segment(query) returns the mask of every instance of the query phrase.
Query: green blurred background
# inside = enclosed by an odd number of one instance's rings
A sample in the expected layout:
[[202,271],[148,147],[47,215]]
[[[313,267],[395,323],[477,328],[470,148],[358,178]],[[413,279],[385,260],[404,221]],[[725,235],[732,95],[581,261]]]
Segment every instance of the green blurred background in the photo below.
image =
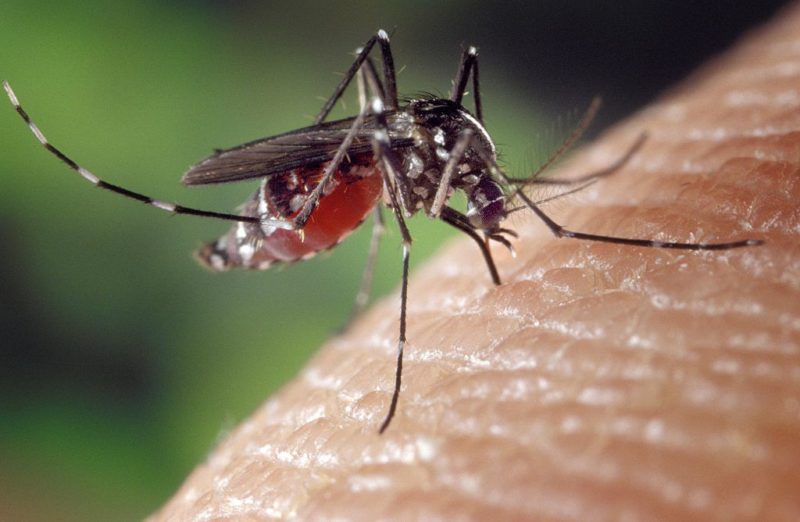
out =
[[[676,2],[523,2],[503,4],[471,2],[312,3],[222,2],[39,2],[4,0],[0,6],[0,77],[10,80],[23,104],[53,143],[101,177],[156,197],[202,208],[231,211],[254,191],[254,183],[188,190],[177,182],[183,170],[212,150],[307,125],[350,63],[349,53],[381,26],[392,32],[401,93],[447,93],[462,45],[476,44],[481,52],[481,76],[487,124],[517,176],[535,163],[536,137],[542,129],[560,131],[553,118],[584,107],[596,93],[607,101],[597,129],[640,106],[751,26],[768,17],[782,2],[702,2],[689,8]],[[345,318],[352,304],[368,242],[367,226],[334,251],[311,261],[263,273],[208,274],[191,259],[192,249],[226,231],[227,224],[169,215],[93,188],[43,150],[4,100],[0,103],[0,520],[127,520],[141,518],[159,507],[223,435],[292,376]],[[413,263],[420,263],[452,232],[423,218],[413,219]],[[376,295],[386,294],[397,282],[400,266],[396,231],[390,231],[380,257]],[[351,114],[356,103],[351,95],[335,115]]]

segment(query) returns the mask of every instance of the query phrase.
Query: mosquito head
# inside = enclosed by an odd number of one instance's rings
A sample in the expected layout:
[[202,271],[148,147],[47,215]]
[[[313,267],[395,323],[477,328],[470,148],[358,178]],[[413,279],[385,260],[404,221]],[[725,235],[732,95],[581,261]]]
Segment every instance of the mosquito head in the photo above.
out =
[[501,186],[495,180],[488,176],[482,176],[476,184],[468,191],[467,204],[467,215],[472,225],[479,229],[486,231],[496,230],[507,214],[505,208],[506,202],[506,198]]

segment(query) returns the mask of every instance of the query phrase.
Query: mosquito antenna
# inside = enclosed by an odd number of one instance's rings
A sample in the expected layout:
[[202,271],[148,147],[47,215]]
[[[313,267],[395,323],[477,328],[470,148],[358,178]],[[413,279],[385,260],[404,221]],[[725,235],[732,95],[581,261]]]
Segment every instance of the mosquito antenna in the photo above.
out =
[[647,132],[642,132],[624,154],[611,164],[604,168],[575,178],[545,178],[537,179],[535,174],[528,178],[509,178],[510,182],[516,185],[536,184],[537,185],[571,185],[583,183],[587,181],[594,180],[608,176],[625,166],[630,159],[639,151],[646,141],[648,137]]
[[[570,190],[540,199],[534,202],[537,205],[541,205],[559,199],[564,198],[570,195],[583,191],[597,182],[597,179],[591,179],[583,184]],[[527,206],[521,205],[507,210],[507,215],[527,208]]]
[[572,132],[548,158],[545,162],[536,169],[533,174],[526,179],[530,180],[539,176],[548,169],[556,162],[583,136],[598,112],[601,105],[601,101],[600,97],[595,97],[585,112],[581,120]]

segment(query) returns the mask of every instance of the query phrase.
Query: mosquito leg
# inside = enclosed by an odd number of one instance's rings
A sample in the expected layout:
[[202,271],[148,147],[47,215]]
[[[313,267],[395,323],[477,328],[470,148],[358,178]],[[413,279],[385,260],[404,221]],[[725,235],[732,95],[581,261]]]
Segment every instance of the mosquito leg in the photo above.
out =
[[383,85],[378,76],[373,60],[368,57],[361,69],[361,70],[365,77],[367,85],[371,91],[373,96],[377,96],[382,100],[386,100],[386,94]]
[[[367,81],[366,75],[364,71],[365,67],[362,66],[358,71],[356,78],[357,82],[357,89],[359,106],[359,110],[362,111],[366,110],[368,99],[367,89],[366,85]],[[356,49],[356,54],[360,53],[360,49]]]
[[373,35],[365,44],[364,46],[360,48],[355,60],[344,76],[332,95],[328,98],[323,107],[314,120],[314,126],[323,122],[330,112],[358,71],[370,52],[376,41],[378,35]]
[[535,175],[528,178],[509,178],[514,185],[573,185],[580,184],[596,180],[613,174],[625,166],[635,154],[639,151],[646,141],[648,133],[642,132],[622,157],[619,158],[610,165],[602,169],[579,177],[567,179],[555,178],[537,178]]
[[49,142],[21,105],[8,82],[3,81],[3,86],[15,110],[26,123],[31,131],[44,148],[76,172],[84,179],[96,187],[110,191],[131,199],[136,200],[172,214],[184,214],[229,221],[258,223],[259,219],[255,217],[230,214],[191,208],[153,198],[104,181],[77,163]]
[[[519,186],[514,192],[514,196],[519,197],[531,211],[535,213],[545,224],[557,238],[570,238],[616,244],[656,248],[691,250],[726,250],[736,248],[761,245],[765,241],[756,239],[748,239],[728,242],[710,243],[668,242],[647,239],[631,238],[585,233],[568,229],[558,224],[543,211],[524,192]],[[489,155],[479,150],[478,152],[491,171],[493,175],[511,185],[506,175]]]
[[397,110],[399,106],[398,101],[398,96],[396,82],[396,74],[388,34],[383,30],[379,30],[377,34],[379,44],[381,47],[385,93],[383,100],[386,106],[390,110]]
[[[308,196],[300,212],[294,219],[292,224],[295,229],[302,229],[310,217],[318,202],[328,182],[346,155],[349,148],[362,126],[369,108],[366,102],[366,91],[364,83],[373,91],[374,99],[379,101],[381,116],[387,100],[383,99],[387,92],[393,109],[397,109],[397,97],[394,67],[388,37],[385,31],[379,30],[358,53],[357,58],[344,78],[315,121],[317,124],[321,122],[355,76],[357,80],[359,93],[360,112],[331,161],[327,164],[321,181]],[[374,65],[367,55],[374,44],[376,40],[380,43],[384,62],[384,74],[386,85],[382,85],[375,70]]]
[[401,167],[401,162],[394,151],[391,147],[388,125],[384,110],[385,108],[381,100],[377,98],[373,98],[372,103],[372,111],[376,117],[379,129],[376,133],[376,139],[374,145],[376,149],[375,155],[384,159],[388,165],[385,174],[389,176],[390,180],[390,193],[394,194],[400,205],[395,207],[409,217],[415,210],[412,205],[409,184]]
[[403,216],[403,208],[399,199],[402,191],[399,186],[403,181],[401,165],[395,153],[391,148],[391,143],[381,100],[374,98],[373,103],[373,109],[381,128],[373,135],[373,148],[375,157],[383,178],[385,192],[388,196],[391,207],[400,231],[403,243],[403,251],[400,312],[395,379],[394,387],[388,412],[379,429],[380,435],[389,427],[397,409],[402,381],[403,356],[406,337],[408,281],[410,251],[412,239]]
[[[353,306],[347,319],[338,331],[345,331],[353,321],[364,309],[368,301],[374,277],[374,272],[381,238],[385,230],[385,225],[380,205],[376,206],[373,212],[373,225],[367,259]],[[367,84],[373,93],[378,89],[382,89],[379,84],[374,83],[377,79],[371,59],[367,59],[362,68],[358,70],[357,81],[359,103],[362,111],[367,104]],[[371,71],[367,69],[372,66]],[[360,52],[360,48],[356,53]]]
[[396,109],[398,105],[395,72],[388,34],[381,29],[367,41],[346,73],[341,81],[314,120],[315,125],[323,122],[363,64],[376,42],[380,45],[383,61],[385,89],[385,105],[392,109]]
[[[581,120],[572,132],[562,143],[534,173],[525,178],[511,178],[503,174],[503,179],[510,184],[530,184],[535,179],[548,169],[564,155],[583,135],[595,117],[601,105],[601,101],[599,97],[595,97],[584,114]],[[634,145],[635,150],[642,144]],[[639,137],[641,141],[645,138]],[[546,181],[541,183],[547,183]]]
[[[386,416],[379,429],[380,435],[388,428],[395,414],[401,390],[404,347],[406,342],[407,302],[410,252],[412,239],[404,220],[395,191],[390,188],[390,177],[389,173],[384,173],[384,184],[392,203],[392,209],[402,236],[403,244],[402,276],[401,283],[401,299],[398,342],[397,346],[395,382],[389,409]],[[394,170],[390,160],[383,156],[380,161],[387,171]]]
[[[404,347],[406,340],[406,322],[407,300],[409,268],[410,242],[403,241],[403,248],[401,295],[400,329],[397,348],[395,382],[389,409],[386,416],[379,429],[379,434],[383,434],[390,424],[395,414],[399,399],[402,376]],[[402,219],[400,212],[396,211],[395,215]]]
[[403,179],[402,175],[401,164],[394,150],[392,150],[386,120],[382,112],[381,101],[376,98],[373,101],[373,109],[378,117],[378,121],[381,126],[380,130],[376,132],[373,138],[373,149],[383,177],[385,188],[387,192],[393,209],[401,212],[395,212],[403,240],[411,244],[411,237],[402,215],[402,203],[398,197],[400,189],[394,185],[399,180]]
[[[368,104],[369,97],[376,97],[382,100],[385,100],[385,92],[382,84],[377,74],[374,63],[369,56],[364,62],[359,70],[356,77],[357,81],[358,96],[360,111]],[[356,50],[356,54],[360,53],[361,48]]]
[[381,208],[377,206],[373,214],[373,225],[367,261],[358,293],[356,297],[355,307],[353,315],[355,315],[364,309],[368,300],[374,276],[374,272],[381,238],[386,230]]
[[[347,320],[341,330],[346,329],[350,324],[364,309],[368,301],[371,290],[381,237],[385,231],[385,225],[380,205],[373,210],[373,225],[367,259],[353,307]],[[357,78],[358,84],[359,103],[362,110],[367,106],[367,87],[376,96],[383,97],[383,90],[371,60],[368,58],[359,70]],[[356,53],[361,52],[357,49]]]
[[477,56],[477,52],[474,52],[475,58],[473,69],[473,97],[476,114],[476,116],[481,124],[483,124],[482,100],[480,95],[479,84],[479,70]]
[[[380,102],[380,109],[382,118],[384,87],[377,76],[373,63],[362,49],[357,56],[362,60],[357,59],[355,63],[362,64],[355,72],[358,88],[360,111],[336,153],[326,167],[321,181],[309,195],[300,212],[294,219],[292,224],[295,229],[302,229],[310,217],[318,202],[328,182],[346,155],[349,148],[363,124],[369,109],[367,102],[367,86],[373,93],[373,97]],[[384,55],[384,63],[388,53],[388,63],[387,70],[391,70],[392,83],[394,80],[394,72],[388,42],[388,37],[385,32],[380,31],[371,41],[377,38],[383,43],[381,35],[386,36],[386,51]]]
[[[478,244],[489,270],[493,283],[497,285],[502,284],[486,239],[479,235],[475,228],[470,222],[468,218],[459,212],[445,205],[452,177],[465,152],[471,141],[473,135],[470,129],[465,129],[459,137],[449,153],[449,159],[445,166],[432,204],[428,213],[430,217],[437,217],[470,236]],[[500,235],[494,238],[510,248],[510,244]]]
[[[472,132],[466,128],[459,137],[449,153],[449,159],[445,166],[432,204],[428,214],[432,217],[437,217],[470,236],[478,244],[489,270],[493,283],[497,285],[501,284],[499,275],[487,243],[487,239],[478,234],[475,228],[470,222],[468,218],[459,212],[445,205],[452,176],[455,171],[472,139]],[[507,247],[511,248],[510,242],[498,235],[491,238],[503,243]]]
[[463,157],[466,150],[472,139],[472,133],[470,129],[464,129],[450,151],[448,160],[442,172],[434,199],[428,212],[429,216],[434,218],[439,216],[450,192],[451,179]]
[[461,105],[471,71],[473,82],[473,96],[475,107],[475,115],[481,124],[483,124],[482,107],[479,88],[479,75],[477,54],[477,50],[474,46],[470,46],[462,52],[459,67],[453,82],[453,89],[450,98],[453,101]]
[[347,134],[333,157],[326,166],[321,180],[308,196],[301,210],[292,221],[292,225],[294,229],[301,230],[305,225],[316,207],[323,192],[327,184],[345,157],[357,134],[362,126],[369,108],[365,105],[354,120]]
[[585,240],[645,247],[693,250],[725,250],[742,247],[762,245],[763,241],[750,239],[730,242],[714,243],[663,242],[654,240],[630,238],[585,233],[564,228],[549,217],[522,192],[518,190],[517,194],[523,201],[548,227],[555,236],[559,238],[565,237]]
[[348,318],[342,330],[346,329],[349,325],[364,309],[368,301],[371,290],[379,248],[381,238],[385,230],[385,225],[380,205],[373,211],[373,226],[367,258],[355,302]]
[[[602,178],[613,174],[623,167],[638,151],[644,143],[647,137],[647,133],[642,133],[625,154],[611,165],[601,170],[576,178],[567,179],[551,178],[508,178],[511,184],[520,187],[525,187],[531,185],[546,185],[577,186],[569,190],[538,200],[534,202],[537,206],[581,191],[592,185],[597,181]],[[507,210],[508,215],[527,207],[521,206]]]
[[480,249],[485,261],[494,285],[501,285],[501,280],[490,250],[485,239],[481,237],[465,216],[450,207],[445,206],[442,211],[439,217],[446,223],[450,225],[471,237],[477,244]]
[[[368,301],[374,277],[374,272],[381,238],[385,230],[385,226],[381,206],[376,206],[373,212],[373,225],[367,259],[353,307],[347,320],[341,330],[346,329],[349,325],[364,309]],[[373,95],[382,99],[384,95],[382,86],[378,77],[372,60],[367,58],[357,74],[358,97],[361,110],[365,110],[367,106],[368,88]],[[360,53],[362,49],[357,49],[356,54]]]

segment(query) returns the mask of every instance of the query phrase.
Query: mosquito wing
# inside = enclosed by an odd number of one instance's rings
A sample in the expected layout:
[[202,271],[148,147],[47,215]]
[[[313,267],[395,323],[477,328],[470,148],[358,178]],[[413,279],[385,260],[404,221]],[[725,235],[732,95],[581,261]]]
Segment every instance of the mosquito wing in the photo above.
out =
[[[284,172],[299,167],[304,167],[322,164],[333,157],[350,129],[355,118],[347,118],[293,131],[287,133],[250,142],[228,149],[219,151],[193,166],[183,175],[182,182],[186,185],[217,184],[263,177]],[[365,121],[349,149],[347,154],[354,156],[372,151],[372,137],[378,125],[376,119],[370,115]],[[389,115],[390,135],[393,149],[413,146],[413,139],[403,137],[408,125]]]

